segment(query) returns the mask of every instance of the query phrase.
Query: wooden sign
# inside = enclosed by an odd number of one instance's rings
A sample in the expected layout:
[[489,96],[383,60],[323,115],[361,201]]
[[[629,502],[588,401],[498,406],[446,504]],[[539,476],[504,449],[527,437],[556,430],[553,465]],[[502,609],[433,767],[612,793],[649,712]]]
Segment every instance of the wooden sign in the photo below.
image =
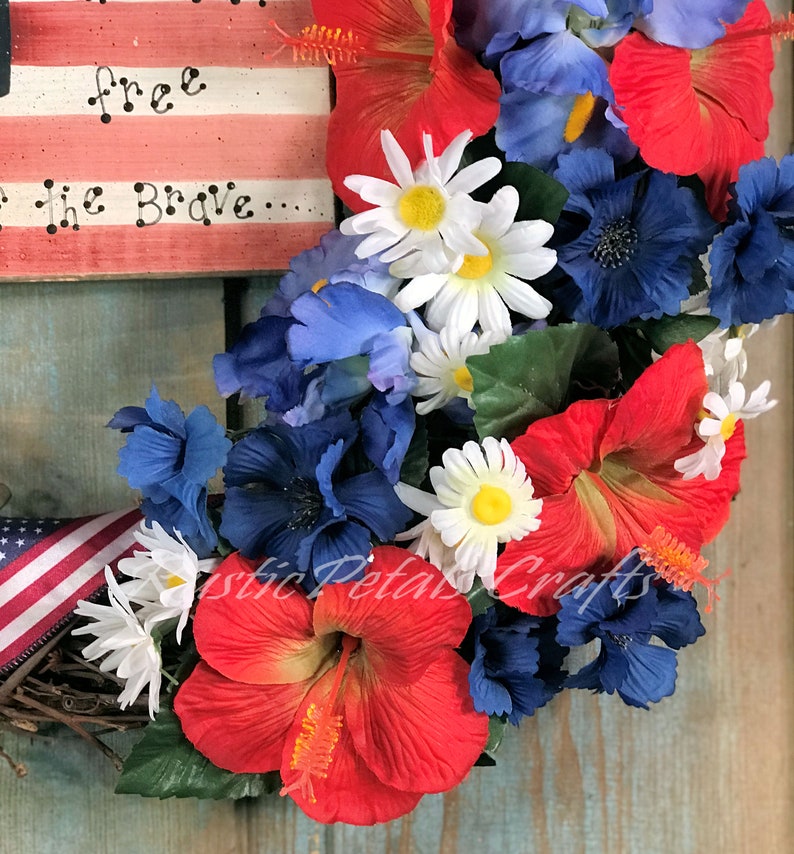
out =
[[298,32],[313,19],[308,0],[10,0],[11,65],[8,93],[0,97],[0,275],[10,280],[240,273],[285,269],[291,256],[314,244],[333,223],[333,198],[324,168],[329,89],[328,66],[294,66],[291,49],[280,51],[271,19],[287,32]]

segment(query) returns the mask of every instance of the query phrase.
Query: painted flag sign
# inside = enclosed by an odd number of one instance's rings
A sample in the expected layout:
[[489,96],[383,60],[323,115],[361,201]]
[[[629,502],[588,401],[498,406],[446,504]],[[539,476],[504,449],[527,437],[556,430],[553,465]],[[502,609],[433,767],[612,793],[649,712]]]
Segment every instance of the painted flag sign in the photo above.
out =
[[104,565],[114,566],[120,558],[132,555],[136,542],[135,536],[142,518],[139,510],[134,509],[71,520],[0,518],[0,676],[12,669],[49,636],[70,620],[78,600],[89,598],[105,584]]
[[328,66],[293,64],[292,50],[281,50],[272,19],[286,32],[297,32],[312,21],[310,0],[1,0],[9,4],[11,57],[8,93],[0,97],[0,276],[10,279],[214,275],[285,269],[292,256],[311,246],[333,225],[333,197],[325,170],[325,138],[330,103]]

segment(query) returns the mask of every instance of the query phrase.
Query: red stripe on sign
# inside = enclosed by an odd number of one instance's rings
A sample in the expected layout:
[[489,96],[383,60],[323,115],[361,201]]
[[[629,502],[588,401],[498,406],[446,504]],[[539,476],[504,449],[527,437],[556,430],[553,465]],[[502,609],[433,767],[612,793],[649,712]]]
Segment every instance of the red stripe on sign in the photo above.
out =
[[48,178],[58,181],[118,181],[201,180],[209,176],[228,176],[232,181],[325,178],[325,145],[328,116],[277,115],[273,116],[169,116],[167,121],[157,116],[120,116],[103,125],[98,116],[94,118],[84,116],[0,117],[0,159],[3,185],[16,182],[38,182]]
[[[164,223],[142,228],[132,226],[97,226],[81,228],[78,232],[62,228],[54,235],[47,234],[44,228],[4,227],[0,232],[0,274],[19,279],[43,277],[58,279],[68,269],[69,276],[110,277],[135,274],[170,275],[209,274],[217,276],[233,273],[288,269],[290,258],[315,245],[332,223],[315,223],[216,225],[179,225]],[[183,257],[186,245],[191,247],[189,260]],[[261,266],[251,266],[259,258],[263,259]]]
[[[13,64],[19,65],[55,66],[118,65],[134,67],[203,66],[248,67],[255,68],[293,65],[292,51],[289,47],[277,53],[281,44],[268,22],[273,18],[285,32],[295,34],[314,21],[309,1],[281,2],[264,7],[248,2],[235,5],[225,0],[203,0],[199,2],[107,2],[53,2],[19,3],[11,1],[10,8]],[[53,75],[53,85],[58,86],[57,75]]]

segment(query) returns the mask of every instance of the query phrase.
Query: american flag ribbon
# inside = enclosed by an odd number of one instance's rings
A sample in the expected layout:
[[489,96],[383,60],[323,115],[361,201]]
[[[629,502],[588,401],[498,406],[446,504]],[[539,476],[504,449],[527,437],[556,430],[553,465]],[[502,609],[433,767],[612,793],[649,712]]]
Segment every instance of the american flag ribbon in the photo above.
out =
[[0,675],[10,671],[38,646],[69,621],[78,600],[89,598],[105,585],[104,568],[107,564],[114,566],[119,559],[132,554],[142,516],[138,509],[127,510],[75,519],[25,519],[0,517]]

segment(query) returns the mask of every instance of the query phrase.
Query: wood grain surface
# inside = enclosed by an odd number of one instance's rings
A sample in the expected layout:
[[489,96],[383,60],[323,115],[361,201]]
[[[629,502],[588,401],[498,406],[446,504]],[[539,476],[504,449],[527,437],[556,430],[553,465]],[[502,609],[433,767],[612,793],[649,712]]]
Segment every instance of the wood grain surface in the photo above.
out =
[[[792,742],[794,725],[794,326],[790,317],[751,339],[749,386],[770,377],[778,408],[747,425],[749,456],[730,522],[708,553],[715,571],[731,568],[714,613],[705,616],[706,637],[680,654],[677,692],[648,712],[628,708],[615,698],[568,691],[507,735],[494,768],[476,768],[456,791],[424,799],[412,815],[380,828],[323,827],[308,820],[287,800],[276,797],[250,802],[154,801],[112,794],[116,773],[107,759],[66,733],[36,738],[0,732],[0,746],[29,770],[21,780],[0,760],[0,854],[141,854],[152,851],[199,854],[403,854],[416,852],[542,854],[713,854],[784,854],[794,849]],[[102,427],[118,406],[143,401],[152,381],[186,408],[209,401],[220,416],[224,410],[213,394],[209,360],[223,348],[222,282],[206,281],[0,285],[0,479],[13,488],[13,514],[92,512],[126,505],[132,496],[114,472],[119,438]],[[770,153],[788,152],[791,136],[790,46],[784,46],[776,73],[778,103]],[[246,314],[255,314],[268,283],[253,283]],[[123,750],[131,739],[121,735],[113,744]]]

